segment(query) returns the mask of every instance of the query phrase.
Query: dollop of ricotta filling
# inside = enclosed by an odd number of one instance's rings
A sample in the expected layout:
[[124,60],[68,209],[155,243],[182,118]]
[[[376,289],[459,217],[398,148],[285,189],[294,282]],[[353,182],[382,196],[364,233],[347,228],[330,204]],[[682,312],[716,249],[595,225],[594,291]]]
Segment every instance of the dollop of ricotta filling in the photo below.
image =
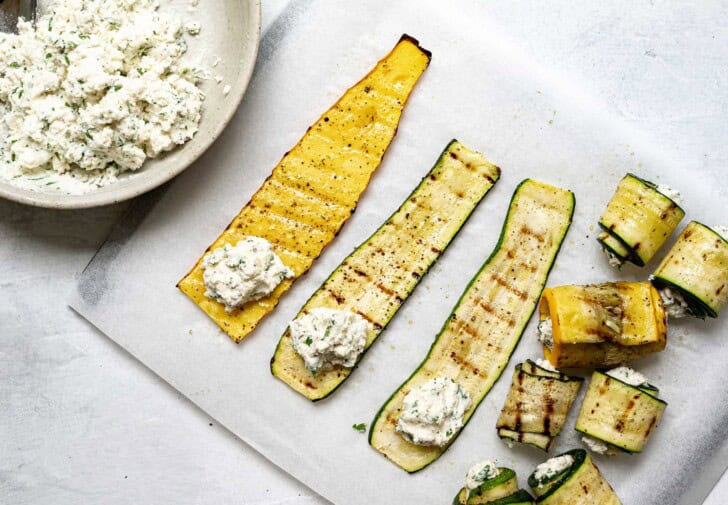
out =
[[612,449],[609,446],[609,445],[602,441],[587,435],[582,437],[583,442],[592,452],[603,455],[610,455],[614,453]]
[[658,291],[662,300],[667,315],[672,318],[682,318],[690,315],[690,311],[689,306],[682,293],[669,287],[663,287]]
[[659,192],[665,196],[670,199],[675,203],[679,205],[682,201],[682,197],[679,192],[664,184],[659,184],[656,188],[658,192]]
[[187,49],[182,22],[161,11],[157,0],[54,0],[48,7],[48,12],[35,22],[19,20],[17,34],[0,33],[0,138],[0,176],[19,186],[45,190],[55,189],[71,193],[82,193],[114,181],[119,173],[138,170],[145,161],[190,140],[198,130],[204,93],[197,87],[204,76],[202,70],[182,61]]
[[538,336],[538,340],[545,346],[550,349],[552,349],[554,344],[553,339],[553,324],[551,318],[547,318],[539,322],[537,329]]
[[353,367],[356,363],[365,346],[368,327],[368,323],[361,315],[348,311],[321,307],[312,309],[306,314],[292,321],[289,326],[293,346],[295,350],[304,360],[306,368],[314,372],[330,369],[336,366]]
[[463,426],[463,416],[471,404],[470,396],[460,385],[450,378],[436,377],[410,391],[404,398],[402,412],[397,422],[396,429],[406,440],[417,445],[428,446],[445,446]]
[[721,236],[724,240],[728,241],[728,227],[726,226],[721,225],[717,225],[712,227],[712,230]]
[[557,476],[566,471],[574,462],[573,456],[567,454],[552,458],[538,465],[535,470],[533,475],[538,484],[541,485],[552,480]]
[[548,360],[540,358],[536,360],[536,365],[545,370],[553,372],[559,372],[559,370],[552,365]]
[[224,304],[226,311],[230,312],[246,303],[269,295],[284,279],[292,277],[294,274],[273,251],[272,244],[266,240],[258,237],[248,236],[234,246],[227,244],[212,251],[202,260],[203,278],[206,289],[205,296]]
[[494,461],[486,460],[473,465],[466,474],[465,487],[468,491],[475,489],[485,482],[500,475],[500,470]]
[[647,384],[648,380],[644,375],[631,368],[625,366],[621,366],[612,369],[606,372],[607,375],[632,386],[638,387]]

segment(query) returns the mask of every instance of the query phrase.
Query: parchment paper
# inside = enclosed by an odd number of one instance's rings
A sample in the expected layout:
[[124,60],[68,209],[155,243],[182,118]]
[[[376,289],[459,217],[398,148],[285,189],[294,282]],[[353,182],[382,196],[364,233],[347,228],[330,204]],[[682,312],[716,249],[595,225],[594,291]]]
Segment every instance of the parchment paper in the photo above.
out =
[[[521,179],[531,177],[575,190],[577,206],[574,222],[549,280],[550,285],[647,278],[656,261],[641,270],[627,265],[621,273],[609,268],[595,240],[597,220],[622,175],[629,170],[682,191],[689,219],[715,224],[726,220],[724,204],[728,186],[718,172],[685,172],[673,164],[668,149],[651,146],[641,133],[611,117],[570,83],[517,51],[475,2],[460,2],[452,9],[437,1],[395,2],[378,0],[358,3],[296,2],[265,37],[257,71],[241,110],[216,145],[193,167],[167,187],[140,200],[82,274],[72,307],[239,437],[325,497],[340,504],[400,503],[450,503],[471,463],[489,457],[518,471],[521,484],[545,455],[530,448],[508,449],[497,437],[494,427],[516,362],[540,355],[533,320],[504,374],[456,442],[442,458],[420,473],[408,475],[368,446],[366,436],[351,429],[353,423],[370,422],[381,404],[420,362],[463,288],[494,246],[513,190]],[[404,31],[433,52],[433,59],[405,111],[398,134],[349,223],[306,276],[298,281],[279,306],[246,341],[236,346],[174,285],[256,190],[284,152],[298,140],[311,122],[391,48]],[[332,270],[355,246],[372,233],[420,180],[452,137],[481,152],[504,169],[502,178],[343,387],[329,399],[312,405],[269,374],[269,361],[281,333],[302,304]],[[595,459],[625,504],[653,505],[696,504],[703,499],[726,466],[728,350],[724,342],[725,314],[722,321],[681,321],[671,324],[668,349],[635,365],[660,387],[670,406],[643,455]],[[580,445],[573,428],[579,401],[551,454]]]

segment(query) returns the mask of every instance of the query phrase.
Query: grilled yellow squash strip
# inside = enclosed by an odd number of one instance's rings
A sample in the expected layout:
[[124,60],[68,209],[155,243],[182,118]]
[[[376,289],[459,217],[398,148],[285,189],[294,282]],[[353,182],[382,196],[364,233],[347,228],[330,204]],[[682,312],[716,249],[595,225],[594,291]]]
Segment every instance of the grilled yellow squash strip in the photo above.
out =
[[501,375],[533,312],[571,221],[574,205],[573,194],[566,190],[531,180],[525,180],[516,189],[496,248],[470,283],[437,336],[428,354],[418,368],[385,403],[375,417],[369,436],[371,446],[408,472],[418,471],[436,460],[449,447],[423,446],[412,444],[394,430],[402,412],[404,399],[411,390],[434,378],[443,377],[452,379],[468,393],[473,402],[463,417],[463,429],[481,402]]
[[247,236],[261,237],[272,243],[275,252],[294,273],[294,277],[283,281],[271,294],[228,313],[223,305],[205,296],[203,277],[202,257],[177,286],[198,305],[237,343],[246,337],[266,315],[274,309],[283,293],[288,290],[294,280],[304,274],[350,216],[397,130],[400,117],[410,92],[430,62],[430,53],[419,46],[416,40],[404,35],[391,52],[366,76],[343,95],[306,133],[296,146],[285,155],[262,186],[208,250],[237,242]]
[[553,343],[544,343],[544,355],[556,368],[582,367],[604,367],[620,364],[664,349],[666,345],[666,316],[663,303],[657,290],[648,282],[616,282],[582,286],[562,286],[545,289],[540,302],[540,320],[550,319],[553,327]]
[[[349,255],[307,302],[299,313],[299,317],[316,308],[325,307],[357,313],[367,320],[369,325],[365,350],[370,347],[430,267],[448,245],[475,207],[499,178],[500,170],[481,155],[453,140],[446,148],[430,172],[396,212],[368,239]],[[329,395],[351,374],[352,368],[337,367],[329,370],[320,370],[315,374],[305,368],[303,359],[295,352],[288,329],[281,338],[271,363],[271,372],[310,400],[319,400]]]

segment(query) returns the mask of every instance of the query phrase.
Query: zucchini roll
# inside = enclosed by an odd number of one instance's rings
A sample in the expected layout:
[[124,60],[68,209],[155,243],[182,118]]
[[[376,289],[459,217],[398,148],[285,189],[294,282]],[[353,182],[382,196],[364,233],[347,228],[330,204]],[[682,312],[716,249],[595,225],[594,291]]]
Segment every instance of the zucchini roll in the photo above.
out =
[[669,316],[678,317],[690,315],[703,319],[707,316],[715,318],[728,300],[728,228],[720,226],[710,228],[693,220],[687,226],[651,278],[652,283],[659,289]]
[[546,505],[621,505],[621,502],[609,484],[604,478],[585,450],[581,449],[575,449],[541,463],[528,478],[529,485],[533,490],[536,497],[536,503]]
[[630,453],[640,453],[658,424],[667,405],[664,401],[658,398],[659,390],[648,383],[644,376],[627,367],[619,367],[604,373],[596,370],[593,374],[577,419],[575,429],[585,435],[584,441],[587,446],[597,453],[608,454],[614,448]]
[[657,185],[628,173],[620,182],[616,191],[600,219],[599,224],[603,231],[597,239],[609,257],[610,264],[619,266],[627,260],[639,266],[645,266],[676,228],[684,216],[684,211],[679,205],[681,199],[678,193],[663,185]]
[[548,451],[554,439],[561,432],[569,411],[583,382],[582,378],[569,376],[560,372],[544,360],[528,361],[516,365],[509,393],[496,425],[498,435],[508,443],[517,442],[532,445],[543,450]]
[[492,505],[518,505],[533,504],[533,499],[530,494],[523,490],[519,490],[515,472],[510,469],[496,466],[494,461],[483,461],[472,466],[467,472],[465,485],[454,498],[453,505],[487,504]]
[[665,309],[658,291],[648,282],[614,282],[582,286],[570,285],[544,289],[539,305],[540,323],[538,328],[539,338],[543,345],[545,358],[556,368],[585,367],[607,367],[633,360],[665,349],[667,330]]

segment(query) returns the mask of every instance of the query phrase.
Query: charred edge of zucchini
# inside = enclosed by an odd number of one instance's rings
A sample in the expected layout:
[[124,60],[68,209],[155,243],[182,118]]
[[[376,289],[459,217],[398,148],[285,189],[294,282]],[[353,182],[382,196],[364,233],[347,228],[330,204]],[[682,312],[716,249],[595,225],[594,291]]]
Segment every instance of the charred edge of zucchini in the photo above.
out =
[[[377,411],[371,423],[367,438],[369,445],[373,447],[372,440],[377,422],[382,413],[404,385],[405,385],[418,373],[429,358],[435,347],[441,334],[445,331],[449,323],[455,316],[457,309],[468,295],[471,288],[481,274],[490,264],[500,251],[509,228],[508,224],[516,210],[513,204],[522,186],[532,181],[537,183],[544,184],[530,178],[526,178],[519,183],[515,189],[509,202],[509,206],[496,244],[487,259],[469,281],[457,301],[454,307],[439,330],[425,357],[412,373],[398,386]],[[535,302],[519,334],[515,340],[515,344],[506,358],[506,363],[510,360],[528,324],[538,306],[538,302],[563,244],[572,222],[576,204],[574,191],[564,190],[568,191],[570,200],[570,210],[564,231],[558,244],[553,254],[553,258],[544,276],[540,291],[535,298]],[[507,367],[505,365],[488,389],[474,407],[467,420],[447,444],[442,447],[441,455],[455,442],[477,410],[485,397],[500,378]],[[413,474],[430,465],[432,461],[423,466],[412,470],[405,469],[409,474]]]
[[[551,488],[545,493],[537,497],[537,502],[541,502],[553,494],[576,473],[585,462],[587,457],[587,452],[583,449],[573,449],[555,456],[553,458],[567,455],[572,456],[574,460],[569,469],[560,474],[558,474],[552,479],[548,481],[545,481],[553,484]],[[540,487],[539,482],[535,477],[535,471],[530,474],[527,481],[529,486],[533,489]]]
[[400,37],[399,42],[406,41],[410,42],[414,45],[427,57],[428,61],[431,61],[432,57],[432,52],[422,47],[417,39],[405,33]]

